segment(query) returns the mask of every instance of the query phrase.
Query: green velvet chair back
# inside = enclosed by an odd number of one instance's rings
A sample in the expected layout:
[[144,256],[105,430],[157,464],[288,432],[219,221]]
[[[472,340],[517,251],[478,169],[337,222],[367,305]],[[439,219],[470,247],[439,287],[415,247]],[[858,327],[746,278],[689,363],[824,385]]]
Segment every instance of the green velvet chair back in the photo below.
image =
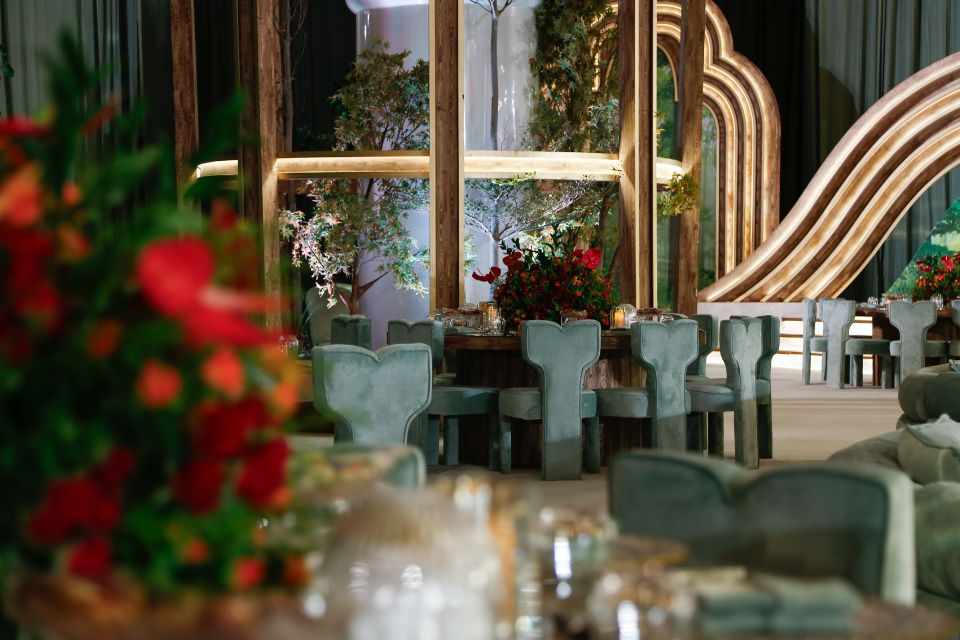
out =
[[[409,427],[414,419],[430,404],[432,385],[431,354],[428,346],[420,344],[387,346],[375,352],[350,345],[330,345],[315,347],[312,352],[313,362],[314,402],[319,412],[329,416],[336,422],[335,441],[366,445],[407,444]],[[413,443],[419,444],[417,433]]]
[[331,321],[330,344],[341,344],[357,346],[367,350],[371,349],[372,339],[371,320],[363,315],[337,315]]
[[960,326],[960,300],[954,300],[950,302],[951,306],[951,314],[952,320],[954,324]]
[[735,454],[737,459],[750,468],[758,468],[759,462],[757,392],[757,380],[761,357],[765,351],[763,339],[763,322],[758,318],[731,318],[720,323],[720,350],[726,369],[726,385],[733,391],[734,403]]
[[[770,382],[772,375],[772,362],[773,356],[779,352],[780,342],[781,319],[777,316],[769,315],[762,315],[755,318],[761,321],[762,345],[762,353],[758,362],[757,379]],[[732,318],[741,319],[745,319],[749,317],[745,316],[732,316]]]
[[910,302],[899,300],[889,302],[889,317],[891,324],[900,331],[900,377],[901,381],[911,374],[917,371],[925,366],[925,355],[927,334],[930,327],[936,323],[937,317],[937,304],[931,301]]
[[670,323],[648,322],[635,322],[631,328],[631,341],[633,357],[645,371],[652,423],[652,447],[681,451],[686,448],[687,415],[690,409],[688,397],[685,388],[686,369],[697,358],[698,324],[692,320],[676,320]]
[[827,372],[826,383],[828,387],[836,389],[844,388],[845,368],[844,363],[846,344],[855,315],[855,304],[854,300],[832,299],[822,299],[820,303],[820,316],[822,320],[827,344],[826,364]]
[[738,564],[755,570],[809,577],[840,576],[850,581],[866,594],[909,605],[914,601],[915,581],[912,483],[904,474],[874,465],[854,462],[788,466],[752,475],[732,463],[694,455],[655,451],[634,451],[621,454],[614,460],[610,474],[610,510],[622,532],[682,540],[690,546],[692,564]]
[[547,321],[532,320],[521,325],[521,349],[523,358],[535,368],[538,374],[541,393],[543,432],[543,473],[545,479],[579,479],[581,470],[582,454],[581,392],[586,371],[598,361],[601,341],[599,321],[591,320],[572,321],[563,326]]
[[706,376],[706,360],[708,355],[718,348],[718,322],[716,316],[708,314],[695,314],[689,318],[697,323],[699,331],[703,332],[705,338],[705,342],[700,342],[699,337],[697,342],[698,346],[698,356],[689,366],[687,370],[687,375],[698,376]]
[[317,346],[331,343],[331,323],[334,317],[348,313],[347,305],[337,296],[333,306],[329,306],[329,297],[324,290],[314,286],[309,289],[304,296],[304,304],[303,325],[310,337],[312,346]]
[[433,368],[437,369],[443,366],[444,350],[444,330],[442,322],[431,320],[419,321],[414,323],[404,320],[392,320],[388,322],[387,337],[387,345],[402,344],[424,344],[431,348]]

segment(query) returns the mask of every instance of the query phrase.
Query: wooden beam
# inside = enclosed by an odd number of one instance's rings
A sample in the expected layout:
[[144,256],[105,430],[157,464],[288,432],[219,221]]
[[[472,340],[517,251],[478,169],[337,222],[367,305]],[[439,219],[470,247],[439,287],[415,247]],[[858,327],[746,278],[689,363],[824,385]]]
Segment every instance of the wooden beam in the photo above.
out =
[[[705,0],[682,0],[680,62],[680,111],[679,134],[681,146],[681,160],[684,172],[701,182],[702,128],[702,119],[704,71]],[[696,207],[680,215],[676,267],[677,271],[676,288],[676,311],[689,315],[696,313],[700,258],[700,207],[698,202]]]
[[655,82],[654,66],[656,41],[655,32],[655,16],[656,0],[619,0],[618,7],[620,109],[621,127],[620,159],[623,173],[620,182],[620,224],[622,265],[621,294],[624,300],[640,307],[656,306],[655,252],[655,193]]
[[174,152],[177,174],[177,184],[179,192],[183,190],[192,173],[189,163],[190,156],[196,151],[198,143],[198,121],[195,34],[194,0],[170,0],[170,27],[171,31],[174,138]]
[[[242,144],[240,152],[240,169],[242,177],[241,203],[240,210],[244,217],[260,225],[262,251],[261,278],[265,294],[279,298],[282,292],[282,280],[280,268],[280,245],[277,209],[277,176],[275,166],[282,129],[279,122],[281,74],[279,27],[279,0],[236,0],[237,32],[236,37],[238,80],[248,99],[242,120],[242,131],[256,136],[256,141]],[[279,308],[266,319],[268,327],[279,328],[281,319]]]
[[463,31],[463,0],[433,0],[429,5],[430,83],[430,290],[431,308],[457,307],[463,300],[464,257],[463,252],[464,208]]

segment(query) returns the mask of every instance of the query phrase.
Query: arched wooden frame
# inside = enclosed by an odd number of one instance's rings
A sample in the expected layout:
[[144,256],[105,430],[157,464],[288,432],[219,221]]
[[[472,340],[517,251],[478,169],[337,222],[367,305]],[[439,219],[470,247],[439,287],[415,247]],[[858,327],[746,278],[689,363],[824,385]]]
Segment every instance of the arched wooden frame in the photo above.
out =
[[[720,277],[748,257],[779,225],[780,117],[775,97],[767,81],[754,64],[733,49],[732,35],[723,14],[712,0],[706,2],[706,31],[704,43],[704,104],[714,114],[718,129],[719,175],[717,221],[717,272]],[[675,71],[678,67],[680,55],[681,7],[679,0],[657,0],[657,44],[664,52]]]
[[725,277],[699,293],[700,301],[790,301],[840,295],[861,271],[920,194],[947,171],[960,164],[960,53],[956,53],[912,75],[882,97],[857,121],[834,148],[794,206],[765,244]]

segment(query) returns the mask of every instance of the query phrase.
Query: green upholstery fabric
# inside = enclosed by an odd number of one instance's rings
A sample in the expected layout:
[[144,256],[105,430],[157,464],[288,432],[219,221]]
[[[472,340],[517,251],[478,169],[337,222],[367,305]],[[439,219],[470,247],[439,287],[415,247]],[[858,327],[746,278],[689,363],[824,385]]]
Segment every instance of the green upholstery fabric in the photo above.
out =
[[[948,354],[947,343],[943,341],[934,341],[928,340],[923,343],[922,348],[924,358],[942,357]],[[897,340],[889,342],[889,350],[891,354],[896,357],[902,357],[903,345],[901,341]]]
[[893,431],[849,446],[831,455],[830,460],[871,463],[900,471],[898,456],[898,449],[901,433],[900,431]]
[[388,322],[387,335],[387,345],[402,344],[414,344],[418,343],[427,345],[431,349],[433,368],[438,369],[442,367],[444,355],[444,328],[441,322],[433,320],[411,322],[404,320],[392,320]]
[[[897,300],[889,302],[889,317],[891,324],[900,331],[900,340],[891,345],[891,353],[899,357],[899,376],[901,381],[909,375],[923,368],[925,364],[926,335],[930,327],[936,323],[937,311],[936,304],[931,301],[909,302]],[[944,345],[943,354],[947,351]]]
[[331,320],[330,339],[330,344],[340,344],[351,345],[370,350],[372,342],[372,336],[371,321],[363,315],[338,315]]
[[687,370],[687,375],[698,376],[706,376],[706,360],[708,355],[717,349],[719,336],[717,317],[709,314],[696,314],[689,317],[697,323],[699,331],[703,331],[705,338],[704,342],[697,341],[698,347],[698,354],[696,360],[690,364]]
[[422,488],[425,484],[425,463],[421,452],[417,447],[401,446],[387,446],[379,447],[344,444],[329,445],[325,438],[309,435],[292,435],[288,437],[293,455],[299,463],[307,464],[314,463],[336,466],[351,465],[358,462],[371,467],[385,481],[398,488]]
[[[542,476],[544,480],[580,479],[582,462],[582,422],[584,418],[593,418],[588,426],[588,469],[599,465],[598,427],[593,414],[584,414],[582,387],[586,370],[598,361],[600,349],[600,324],[593,320],[574,321],[562,326],[552,322],[535,320],[524,322],[521,327],[521,350],[523,358],[537,370],[539,381],[539,394],[540,414],[543,424],[543,453]],[[509,473],[511,450],[509,418],[528,419],[532,396],[531,389],[505,389],[500,391],[501,455],[501,470]]]
[[945,414],[960,422],[960,373],[951,371],[948,364],[923,368],[902,380],[898,395],[899,403],[904,413],[904,423],[923,423]]
[[950,482],[939,482],[919,488],[915,491],[916,556],[917,563],[918,589],[960,603],[960,544],[957,533],[960,528],[960,483]]
[[[688,378],[687,387],[691,401],[691,411],[696,412],[715,413],[734,411],[735,445],[735,455],[738,462],[751,469],[759,467],[757,400],[757,378],[761,358],[765,351],[763,329],[763,322],[757,318],[748,319],[732,318],[720,322],[720,351],[726,367],[727,375],[725,386],[729,388],[729,392],[719,389],[717,383]],[[711,433],[711,439],[717,434]]]
[[836,463],[784,467],[752,475],[729,463],[695,455],[652,451],[635,451],[622,454],[614,460],[610,478],[610,511],[623,532],[679,539],[689,544],[693,562],[708,564],[741,564],[755,570],[806,577],[838,576],[846,579],[865,593],[908,605],[914,601],[915,581],[912,483],[901,473],[868,464]]
[[[802,340],[802,382],[806,385],[810,385],[811,356],[813,352],[824,352],[827,346],[826,338],[816,338],[815,334],[816,318],[816,301],[812,299],[802,299],[801,304]],[[824,371],[825,367],[821,365]]]
[[[772,359],[779,351],[780,346],[781,320],[778,316],[768,315],[763,315],[756,317],[761,321],[763,348],[758,364],[757,373],[757,399],[758,407],[757,422],[759,458],[768,459],[773,457],[772,442],[773,413],[771,389],[772,379]],[[738,319],[743,316],[733,316]]]
[[846,344],[846,351],[847,355],[885,355],[890,353],[891,349],[891,342],[886,340],[872,339],[850,338]]
[[855,304],[854,300],[830,299],[820,300],[820,314],[823,322],[825,336],[828,342],[826,356],[826,383],[829,388],[840,389],[844,387],[845,381],[845,369],[844,362],[846,343],[849,338],[849,332],[855,316]]
[[336,420],[335,443],[348,442],[367,445],[405,444],[408,440],[423,447],[421,433],[409,433],[411,424],[429,404],[431,396],[430,348],[419,344],[389,346],[374,352],[350,345],[330,345],[315,347],[312,352],[313,362],[314,401],[317,409],[322,413],[331,415]]
[[435,386],[432,391],[432,399],[426,412],[430,417],[430,434],[438,431],[436,416],[444,417],[444,437],[443,464],[454,465],[458,464],[459,430],[458,416],[485,415],[489,416],[488,429],[489,437],[488,450],[490,469],[497,469],[497,435],[499,428],[498,389],[489,387],[449,386]]
[[887,340],[855,338],[849,338],[845,345],[845,354],[849,356],[851,369],[851,381],[853,385],[859,387],[863,386],[863,355],[873,355],[879,357],[881,362],[882,380],[884,388],[893,388],[894,384],[893,369],[893,360],[891,356],[892,343]]
[[935,422],[908,426],[903,430],[898,447],[898,458],[901,468],[918,484],[927,484],[943,481],[960,482],[960,425],[947,416],[943,416]]
[[333,306],[329,306],[329,298],[325,290],[321,291],[318,287],[314,286],[309,289],[304,296],[304,305],[303,324],[307,330],[313,346],[331,343],[331,323],[333,318],[338,315],[348,314],[348,306],[337,296]]

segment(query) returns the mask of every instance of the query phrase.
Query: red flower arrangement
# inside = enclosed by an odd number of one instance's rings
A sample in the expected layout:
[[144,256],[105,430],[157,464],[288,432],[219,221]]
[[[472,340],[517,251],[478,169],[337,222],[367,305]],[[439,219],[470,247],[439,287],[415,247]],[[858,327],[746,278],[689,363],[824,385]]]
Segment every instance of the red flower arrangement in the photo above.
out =
[[[175,192],[154,186],[174,183],[160,150],[149,148],[93,166],[77,164],[81,138],[110,121],[113,108],[93,108],[74,89],[77,77],[63,76],[54,94],[63,97],[47,123],[18,118],[0,122],[0,403],[0,473],[5,485],[0,495],[0,557],[46,572],[64,572],[87,580],[106,581],[123,573],[160,595],[182,585],[214,590],[247,589],[284,580],[284,567],[297,560],[293,554],[264,542],[259,526],[266,513],[288,505],[286,424],[296,403],[299,367],[280,352],[276,333],[265,330],[255,316],[275,303],[245,288],[251,282],[250,265],[258,265],[253,230],[236,217],[226,200],[216,200],[207,222],[215,233],[204,233],[197,213],[180,209]],[[118,209],[132,211],[134,219],[120,230],[108,222]],[[197,199],[220,185],[197,183],[191,196]],[[146,184],[154,187],[154,196],[133,206]]]
[[949,255],[933,256],[918,260],[915,264],[921,273],[915,284],[913,297],[919,299],[929,299],[935,295],[939,295],[946,301],[960,298],[960,253]]
[[506,274],[495,265],[488,274],[473,273],[474,279],[496,285],[493,296],[509,329],[517,331],[524,320],[543,319],[560,323],[562,311],[585,311],[586,317],[598,320],[604,328],[609,328],[609,311],[616,302],[610,277],[604,277],[597,271],[602,259],[602,253],[597,248],[572,250],[573,239],[545,248],[522,248],[518,241],[514,239],[512,251],[503,242],[500,247],[507,254],[503,261],[507,269]]

